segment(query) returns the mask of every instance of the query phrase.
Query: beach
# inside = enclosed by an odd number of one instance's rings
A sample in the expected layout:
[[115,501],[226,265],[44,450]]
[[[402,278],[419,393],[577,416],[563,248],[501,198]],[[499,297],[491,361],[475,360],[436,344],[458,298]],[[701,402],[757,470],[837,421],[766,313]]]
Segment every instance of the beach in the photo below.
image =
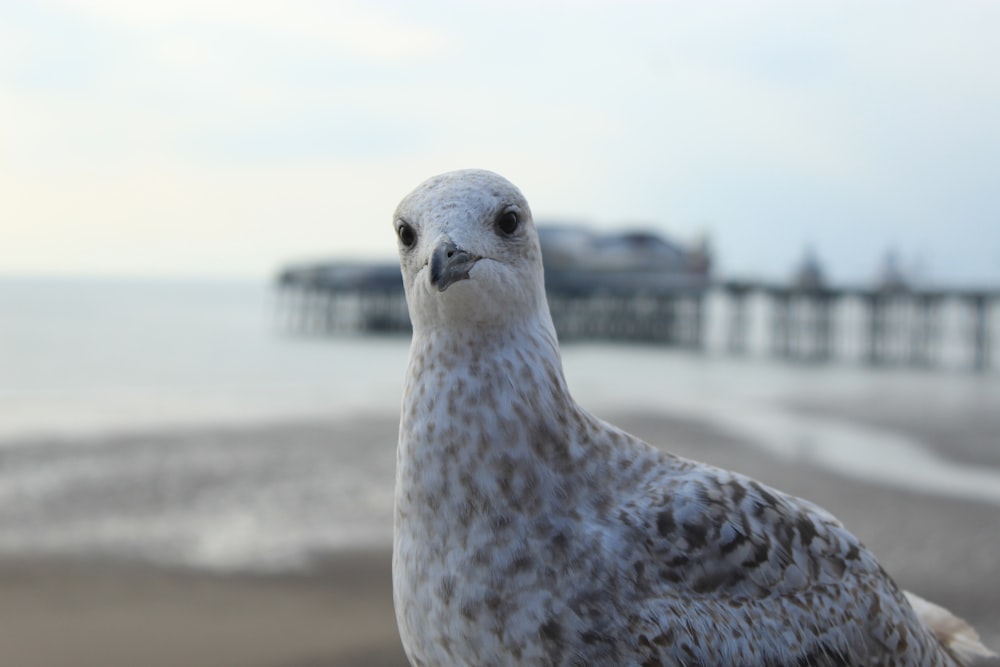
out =
[[[7,553],[0,561],[0,654],[5,664],[33,667],[136,665],[311,667],[407,665],[396,633],[391,596],[389,525],[374,530],[370,545],[312,551],[308,561],[293,567],[199,567],[126,550],[110,555],[94,551],[71,554]],[[782,460],[703,421],[660,413],[625,412],[601,415],[654,444],[670,443],[673,452],[743,472],[788,492],[808,498],[832,511],[876,553],[886,569],[902,586],[945,606],[974,624],[988,645],[1000,646],[1000,583],[996,566],[1000,545],[1000,523],[996,506],[935,496],[837,476],[807,462]],[[255,439],[280,442],[283,451],[321,451],[348,433],[370,445],[383,440],[390,457],[396,425],[392,415],[331,422],[288,423],[262,428],[187,430],[158,435],[157,449],[182,452],[184,443],[213,441],[216,452],[250,447]],[[115,451],[140,450],[149,435],[117,436]]]
[[0,655],[3,664],[30,667],[68,666],[95,667],[142,665],[152,667],[244,666],[248,667],[401,666],[407,665],[395,628],[391,596],[390,553],[387,549],[336,554],[309,574],[259,575],[215,575],[123,563],[20,560],[0,562]]

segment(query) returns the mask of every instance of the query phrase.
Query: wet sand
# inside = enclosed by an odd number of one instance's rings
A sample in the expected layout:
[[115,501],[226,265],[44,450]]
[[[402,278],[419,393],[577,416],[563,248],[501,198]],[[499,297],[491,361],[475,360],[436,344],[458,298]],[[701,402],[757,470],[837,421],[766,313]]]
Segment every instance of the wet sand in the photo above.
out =
[[[332,667],[405,665],[392,611],[389,545],[379,549],[327,555],[307,573],[282,575],[214,574],[125,562],[24,558],[0,560],[0,664],[24,667],[155,666]],[[942,498],[845,479],[802,463],[780,461],[698,422],[661,416],[635,414],[606,417],[656,445],[669,445],[676,453],[744,472],[791,493],[811,499],[836,514],[876,552],[888,572],[903,586],[947,607],[974,624],[989,646],[1000,648],[1000,511],[994,506]],[[391,433],[392,423],[367,426]],[[304,431],[322,438],[322,429],[311,428]]]
[[916,440],[951,460],[967,464],[1000,467],[1000,412],[993,397],[987,393],[981,396],[952,396],[944,392],[938,396],[920,396],[918,400],[911,396],[863,395],[832,402],[821,402],[801,400],[788,401],[788,407],[809,414],[844,419],[900,433]]
[[403,666],[407,664],[395,628],[391,597],[390,552],[386,550],[340,554],[309,575],[214,575],[164,570],[148,566],[91,562],[11,561],[0,563],[0,664],[24,667],[183,667],[350,667]]

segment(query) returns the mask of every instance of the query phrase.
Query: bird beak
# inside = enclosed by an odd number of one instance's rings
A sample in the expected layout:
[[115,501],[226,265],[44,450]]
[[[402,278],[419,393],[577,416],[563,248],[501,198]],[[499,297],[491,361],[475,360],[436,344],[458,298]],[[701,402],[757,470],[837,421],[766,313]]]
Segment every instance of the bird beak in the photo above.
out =
[[430,263],[430,284],[440,292],[444,292],[450,285],[461,280],[469,278],[469,271],[480,258],[460,248],[451,241],[442,242],[434,251]]

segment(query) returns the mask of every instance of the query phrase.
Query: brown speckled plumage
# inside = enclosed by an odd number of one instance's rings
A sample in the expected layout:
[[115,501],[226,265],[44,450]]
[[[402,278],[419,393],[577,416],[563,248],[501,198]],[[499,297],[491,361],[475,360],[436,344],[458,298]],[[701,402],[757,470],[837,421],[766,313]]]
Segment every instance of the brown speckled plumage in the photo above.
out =
[[[867,549],[834,518],[818,507],[740,475],[666,454],[590,415],[572,400],[564,380],[558,347],[545,299],[539,247],[527,203],[515,187],[490,172],[466,171],[442,175],[423,183],[399,205],[394,221],[400,233],[400,256],[414,333],[403,399],[398,456],[393,577],[397,619],[407,655],[416,666],[486,665],[738,665],[783,667],[795,665],[907,665],[952,666],[961,664],[920,616]],[[508,234],[500,217],[514,211],[517,228]],[[448,272],[459,257],[438,250],[460,248],[462,265]]]

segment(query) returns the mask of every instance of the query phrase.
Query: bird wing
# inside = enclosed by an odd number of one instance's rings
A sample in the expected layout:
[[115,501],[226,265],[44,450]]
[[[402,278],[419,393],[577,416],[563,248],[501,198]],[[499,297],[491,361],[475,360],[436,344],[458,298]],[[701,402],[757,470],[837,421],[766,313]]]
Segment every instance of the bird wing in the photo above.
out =
[[658,616],[651,631],[669,631],[674,653],[679,648],[706,664],[795,664],[828,665],[853,664],[862,657],[869,664],[908,664],[913,655],[932,660],[920,664],[950,664],[942,658],[898,588],[867,549],[830,514],[811,503],[783,493],[745,476],[677,458],[670,474],[650,482],[631,506],[623,508],[620,518],[634,529],[633,538],[645,547],[630,564],[640,590],[648,590],[647,608]]
[[725,594],[731,597],[759,597],[800,591],[817,585],[842,583],[845,576],[881,572],[880,566],[855,536],[848,532],[836,518],[809,502],[785,494],[748,477],[702,464],[691,463],[687,469],[646,492],[644,519],[649,537],[649,547],[663,569],[663,579],[693,594]]

